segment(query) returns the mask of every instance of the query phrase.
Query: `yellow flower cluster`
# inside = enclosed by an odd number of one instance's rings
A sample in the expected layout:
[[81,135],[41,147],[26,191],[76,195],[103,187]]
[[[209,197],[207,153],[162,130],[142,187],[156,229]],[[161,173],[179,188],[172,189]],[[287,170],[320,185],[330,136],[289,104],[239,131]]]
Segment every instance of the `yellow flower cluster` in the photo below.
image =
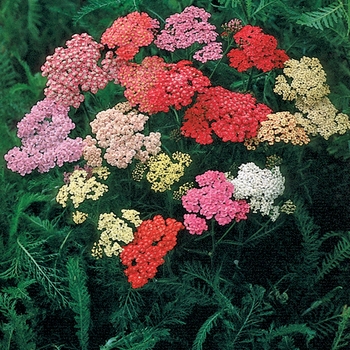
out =
[[280,211],[281,212],[288,214],[292,214],[294,213],[296,209],[296,205],[290,200],[288,200],[281,206]]
[[271,169],[282,164],[283,160],[281,157],[275,154],[267,157],[266,156],[266,161],[265,166],[266,168]]
[[[97,229],[102,231],[98,242],[95,242],[92,248],[91,253],[93,257],[97,258],[102,258],[104,252],[107,257],[118,256],[123,249],[121,243],[128,244],[134,239],[133,229],[123,220],[119,218],[112,212],[110,213],[104,213],[100,215]],[[139,213],[135,211],[130,212],[134,212],[134,216],[137,216]]]
[[139,163],[136,163],[135,167],[132,172],[132,177],[135,181],[140,182],[143,178],[145,172],[147,168],[147,165],[141,162],[137,162]]
[[142,223],[142,221],[139,216],[140,213],[138,211],[131,209],[123,209],[121,210],[122,214],[122,218],[126,219],[137,227]]
[[295,105],[303,114],[295,113],[296,122],[310,135],[319,135],[326,139],[336,133],[342,134],[350,129],[350,121],[348,116],[342,113],[339,113],[328,97],[330,91],[329,87],[326,83],[326,75],[320,62],[317,58],[303,57],[300,61],[292,59],[285,62],[284,75],[277,76],[274,92],[281,95],[284,100],[295,100]]
[[185,183],[179,187],[179,189],[173,192],[173,198],[176,200],[181,200],[182,196],[184,196],[187,192],[190,189],[194,187],[194,183],[192,182],[187,182]]
[[[87,171],[83,169],[78,169],[73,171],[69,178],[69,183],[62,186],[59,191],[56,197],[56,201],[64,207],[66,207],[69,199],[72,201],[74,207],[78,208],[81,203],[86,199],[96,200],[101,197],[104,193],[108,191],[108,186],[97,181],[95,176],[89,177]],[[101,167],[99,168],[94,168],[91,173],[96,175],[99,179],[107,179],[109,172],[106,167]]]
[[88,214],[80,211],[76,211],[72,213],[72,218],[74,222],[74,223],[79,224],[83,223],[87,218],[88,216]]
[[267,115],[267,120],[261,122],[261,126],[258,131],[257,138],[259,142],[267,141],[269,145],[282,141],[286,143],[291,143],[294,145],[302,145],[311,142],[305,130],[302,126],[298,125],[298,120],[297,116],[292,114],[289,112],[278,112],[276,113]]
[[172,159],[178,163],[174,163],[169,156],[164,153],[159,154],[151,157],[147,164],[149,170],[146,176],[147,180],[152,184],[151,189],[157,192],[163,192],[170,189],[173,184],[178,181],[184,174],[184,169],[190,165],[192,161],[189,154],[178,152],[172,153]]

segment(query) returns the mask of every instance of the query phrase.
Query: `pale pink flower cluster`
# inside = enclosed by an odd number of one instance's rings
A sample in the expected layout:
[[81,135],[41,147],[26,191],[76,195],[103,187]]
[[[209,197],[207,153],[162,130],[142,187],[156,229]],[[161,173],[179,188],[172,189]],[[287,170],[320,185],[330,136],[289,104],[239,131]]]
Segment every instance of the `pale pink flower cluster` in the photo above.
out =
[[69,107],[62,106],[49,99],[44,99],[31,108],[31,112],[24,117],[18,124],[18,129],[17,136],[21,138],[22,144],[21,148],[15,147],[8,152],[5,156],[7,163],[7,167],[12,171],[17,172],[23,176],[30,173],[37,168],[40,173],[46,172],[57,165],[61,166],[66,162],[71,162],[79,160],[82,155],[83,144],[81,138],[72,139],[67,136],[75,126],[68,115]]
[[[46,97],[54,100],[66,106],[71,106],[78,108],[80,103],[84,101],[84,96],[80,91],[90,91],[95,94],[99,89],[103,89],[107,85],[108,81],[114,79],[109,74],[96,64],[101,57],[101,52],[103,45],[94,41],[92,37],[85,33],[82,34],[74,34],[71,40],[66,42],[67,48],[58,47],[52,56],[48,56],[43,66],[41,67],[42,75],[48,77],[47,86],[44,92]],[[104,62],[107,69],[111,70],[111,63],[108,60]]]
[[144,163],[149,159],[151,155],[155,155],[159,153],[161,149],[160,132],[152,132],[147,136],[139,132],[144,130],[144,126],[149,117],[131,108],[130,104],[127,102],[118,104],[113,108],[98,113],[95,119],[90,124],[93,132],[96,136],[97,142],[99,147],[106,149],[104,156],[108,164],[121,168],[125,168],[131,163],[134,158]]
[[227,179],[224,173],[217,171],[209,170],[203,174],[196,176],[196,181],[201,188],[190,188],[182,198],[182,206],[190,213],[195,213],[204,216],[204,218],[194,214],[189,215],[187,214],[184,215],[184,224],[187,230],[192,234],[202,234],[207,228],[205,221],[213,218],[217,221],[219,225],[225,225],[229,223],[234,219],[238,221],[246,219],[250,208],[245,200],[240,200],[236,201],[231,199],[234,192],[234,186]]
[[172,52],[176,49],[184,49],[190,47],[193,43],[206,44],[203,48],[194,54],[193,58],[203,63],[204,63],[208,60],[216,60],[222,58],[222,43],[215,42],[218,35],[216,31],[216,27],[208,22],[211,14],[200,8],[193,6],[189,6],[184,9],[183,12],[174,14],[167,18],[166,21],[165,27],[157,37],[154,43],[155,43],[157,47]]
[[102,155],[102,150],[96,146],[97,142],[97,140],[93,138],[89,135],[87,135],[85,139],[83,141],[84,146],[83,151],[83,157],[87,162],[87,166],[94,167],[98,167],[102,166],[102,158],[101,153]]

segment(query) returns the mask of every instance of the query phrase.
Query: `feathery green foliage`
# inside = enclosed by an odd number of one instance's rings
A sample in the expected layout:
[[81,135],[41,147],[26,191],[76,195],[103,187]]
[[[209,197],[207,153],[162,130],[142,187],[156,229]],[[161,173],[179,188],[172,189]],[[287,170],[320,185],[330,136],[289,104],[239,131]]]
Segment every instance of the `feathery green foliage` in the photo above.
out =
[[338,0],[328,6],[317,9],[319,10],[308,12],[304,12],[297,21],[296,23],[299,24],[315,28],[320,30],[324,30],[324,28],[332,28],[341,18],[349,20],[346,16],[347,14],[344,10],[344,6],[342,2]]
[[[207,231],[201,235],[190,235],[185,229],[178,233],[176,246],[165,257],[156,275],[143,288],[133,289],[125,276],[125,267],[117,256],[94,259],[90,251],[102,235],[97,222],[100,214],[114,212],[118,217],[122,209],[133,208],[141,212],[141,219],[146,220],[159,213],[183,221],[184,211],[180,200],[175,200],[171,192],[153,193],[145,183],[132,180],[132,166],[126,169],[113,169],[107,183],[110,191],[100,200],[83,203],[78,209],[89,213],[85,222],[78,225],[72,221],[72,205],[62,208],[54,198],[76,165],[84,167],[85,161],[62,165],[42,175],[36,172],[24,177],[8,171],[3,155],[20,142],[16,134],[16,124],[43,95],[46,80],[39,71],[46,57],[77,33],[87,32],[98,42],[103,32],[117,18],[133,11],[145,12],[160,22],[160,31],[169,16],[191,5],[200,7],[211,13],[209,22],[215,25],[224,50],[236,47],[231,38],[221,38],[222,25],[237,17],[244,24],[256,25],[277,39],[279,49],[285,49],[290,58],[317,57],[324,66],[331,91],[329,98],[340,112],[350,114],[350,7],[349,1],[259,0],[153,0],[62,0],[2,0],[0,12],[0,85],[1,123],[0,157],[0,348],[6,350],[82,349],[159,350],[217,349],[262,350],[345,349],[349,346],[350,304],[350,237],[348,195],[350,184],[350,132],[333,135],[327,140],[312,135],[310,144],[302,146],[278,143],[262,145],[250,152],[240,143],[221,142],[217,139],[210,145],[199,145],[192,140],[180,136],[179,129],[185,108],[149,118],[144,130],[161,132],[163,147],[167,155],[178,149],[193,155],[193,163],[185,177],[191,183],[199,172],[214,169],[236,172],[239,165],[251,161],[264,168],[270,155],[279,157],[286,188],[283,196],[274,204],[280,206],[290,198],[297,208],[292,214],[283,213],[274,221],[257,213],[249,213],[249,219],[226,226],[211,222]],[[296,112],[295,104],[274,94],[274,83],[282,69],[264,73],[255,68],[241,73],[229,66],[228,57],[224,58],[204,64],[193,62],[192,66],[210,78],[213,86],[222,86],[236,92],[252,93],[259,103],[264,103],[274,110]],[[85,99],[80,108],[70,110],[69,114],[76,126],[70,137],[84,137],[91,132],[90,123],[99,112],[124,100],[124,86],[111,82],[95,95],[84,91]],[[132,65],[147,56],[159,55],[168,63],[188,59],[196,48],[167,52],[152,45],[141,49]]]
[[73,311],[76,315],[75,317],[77,332],[77,336],[79,340],[81,350],[87,350],[89,341],[90,313],[90,298],[86,283],[87,281],[87,276],[85,271],[79,258],[75,258],[70,258],[67,263],[69,287],[70,294],[72,301],[69,302],[69,306]]

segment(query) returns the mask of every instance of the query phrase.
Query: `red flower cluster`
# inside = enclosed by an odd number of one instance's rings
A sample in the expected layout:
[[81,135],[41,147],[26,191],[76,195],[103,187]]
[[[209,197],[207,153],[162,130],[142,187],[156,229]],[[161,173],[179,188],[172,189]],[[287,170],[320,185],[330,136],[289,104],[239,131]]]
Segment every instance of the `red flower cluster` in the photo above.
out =
[[195,138],[196,142],[203,144],[209,144],[213,142],[212,131],[225,142],[229,141],[234,142],[242,142],[246,139],[255,137],[262,121],[266,120],[268,114],[272,113],[272,110],[264,104],[257,104],[255,99],[252,95],[234,92],[219,86],[206,89],[204,93],[198,95],[196,102],[193,106],[187,109],[184,116],[184,120],[181,131],[184,136]]
[[144,58],[141,64],[130,63],[120,68],[118,75],[118,79],[121,85],[126,87],[124,94],[132,106],[138,105],[139,111],[152,114],[160,112],[168,112],[170,106],[174,106],[177,110],[192,103],[192,98],[196,92],[203,92],[206,87],[210,86],[210,80],[197,69],[191,66],[191,61],[182,60],[175,64],[171,64],[165,63],[161,57],[155,56]]
[[234,35],[234,39],[239,48],[231,50],[227,55],[230,60],[230,66],[236,68],[240,73],[254,66],[265,72],[269,71],[275,68],[283,68],[283,63],[289,59],[284,50],[277,49],[277,40],[272,36],[263,33],[261,28],[256,26],[246,25]]
[[138,288],[143,286],[152,278],[156,275],[158,266],[164,263],[163,257],[176,245],[177,237],[178,232],[184,228],[183,224],[171,218],[165,219],[160,215],[156,215],[153,219],[143,221],[135,233],[134,240],[129,244],[125,246],[120,254],[121,261],[128,268],[124,271],[133,288]]
[[146,13],[133,12],[124,17],[121,17],[115,20],[111,27],[106,30],[102,35],[101,39],[101,43],[106,45],[111,49],[117,46],[116,53],[119,57],[125,60],[130,60],[139,52],[139,48],[143,46],[148,46],[154,40],[154,33],[159,27],[159,23],[157,20],[153,19]]

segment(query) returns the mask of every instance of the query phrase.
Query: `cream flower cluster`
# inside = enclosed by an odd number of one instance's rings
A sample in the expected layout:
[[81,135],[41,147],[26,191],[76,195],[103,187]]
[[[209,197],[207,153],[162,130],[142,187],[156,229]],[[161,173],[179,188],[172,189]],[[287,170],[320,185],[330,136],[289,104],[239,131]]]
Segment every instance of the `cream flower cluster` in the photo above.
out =
[[[95,242],[92,248],[91,254],[96,258],[102,258],[103,252],[107,257],[118,256],[123,249],[122,244],[127,244],[131,242],[134,237],[133,228],[129,226],[126,221],[118,217],[112,212],[110,213],[104,213],[99,216],[98,226],[97,228],[102,231],[98,242]],[[133,220],[138,217],[139,212],[133,211],[124,210],[123,215],[129,217]]]
[[242,199],[246,199],[250,206],[252,212],[259,212],[263,215],[268,215],[274,221],[276,220],[279,214],[279,207],[274,205],[274,202],[277,197],[283,194],[285,188],[284,184],[286,179],[282,175],[278,166],[274,167],[271,169],[260,169],[255,163],[249,162],[251,163],[242,164],[239,168],[237,176],[231,180],[228,174],[229,181],[234,185],[234,191],[233,195],[236,200]]
[[295,106],[304,114],[296,113],[295,115],[297,123],[310,135],[320,135],[326,140],[335,133],[343,134],[350,129],[350,122],[349,117],[345,114],[339,113],[328,97],[330,91],[329,87],[326,83],[326,75],[320,62],[317,58],[303,57],[299,60],[291,59],[287,61],[283,70],[284,75],[277,76],[274,92],[281,95],[284,100],[295,100]]
[[69,177],[69,183],[62,186],[58,192],[55,200],[65,208],[69,199],[72,201],[74,208],[78,208],[80,204],[84,202],[87,199],[97,200],[106,192],[108,191],[108,186],[97,181],[95,175],[100,179],[106,179],[109,174],[107,168],[100,167],[92,170],[92,177],[85,169],[76,169]]

